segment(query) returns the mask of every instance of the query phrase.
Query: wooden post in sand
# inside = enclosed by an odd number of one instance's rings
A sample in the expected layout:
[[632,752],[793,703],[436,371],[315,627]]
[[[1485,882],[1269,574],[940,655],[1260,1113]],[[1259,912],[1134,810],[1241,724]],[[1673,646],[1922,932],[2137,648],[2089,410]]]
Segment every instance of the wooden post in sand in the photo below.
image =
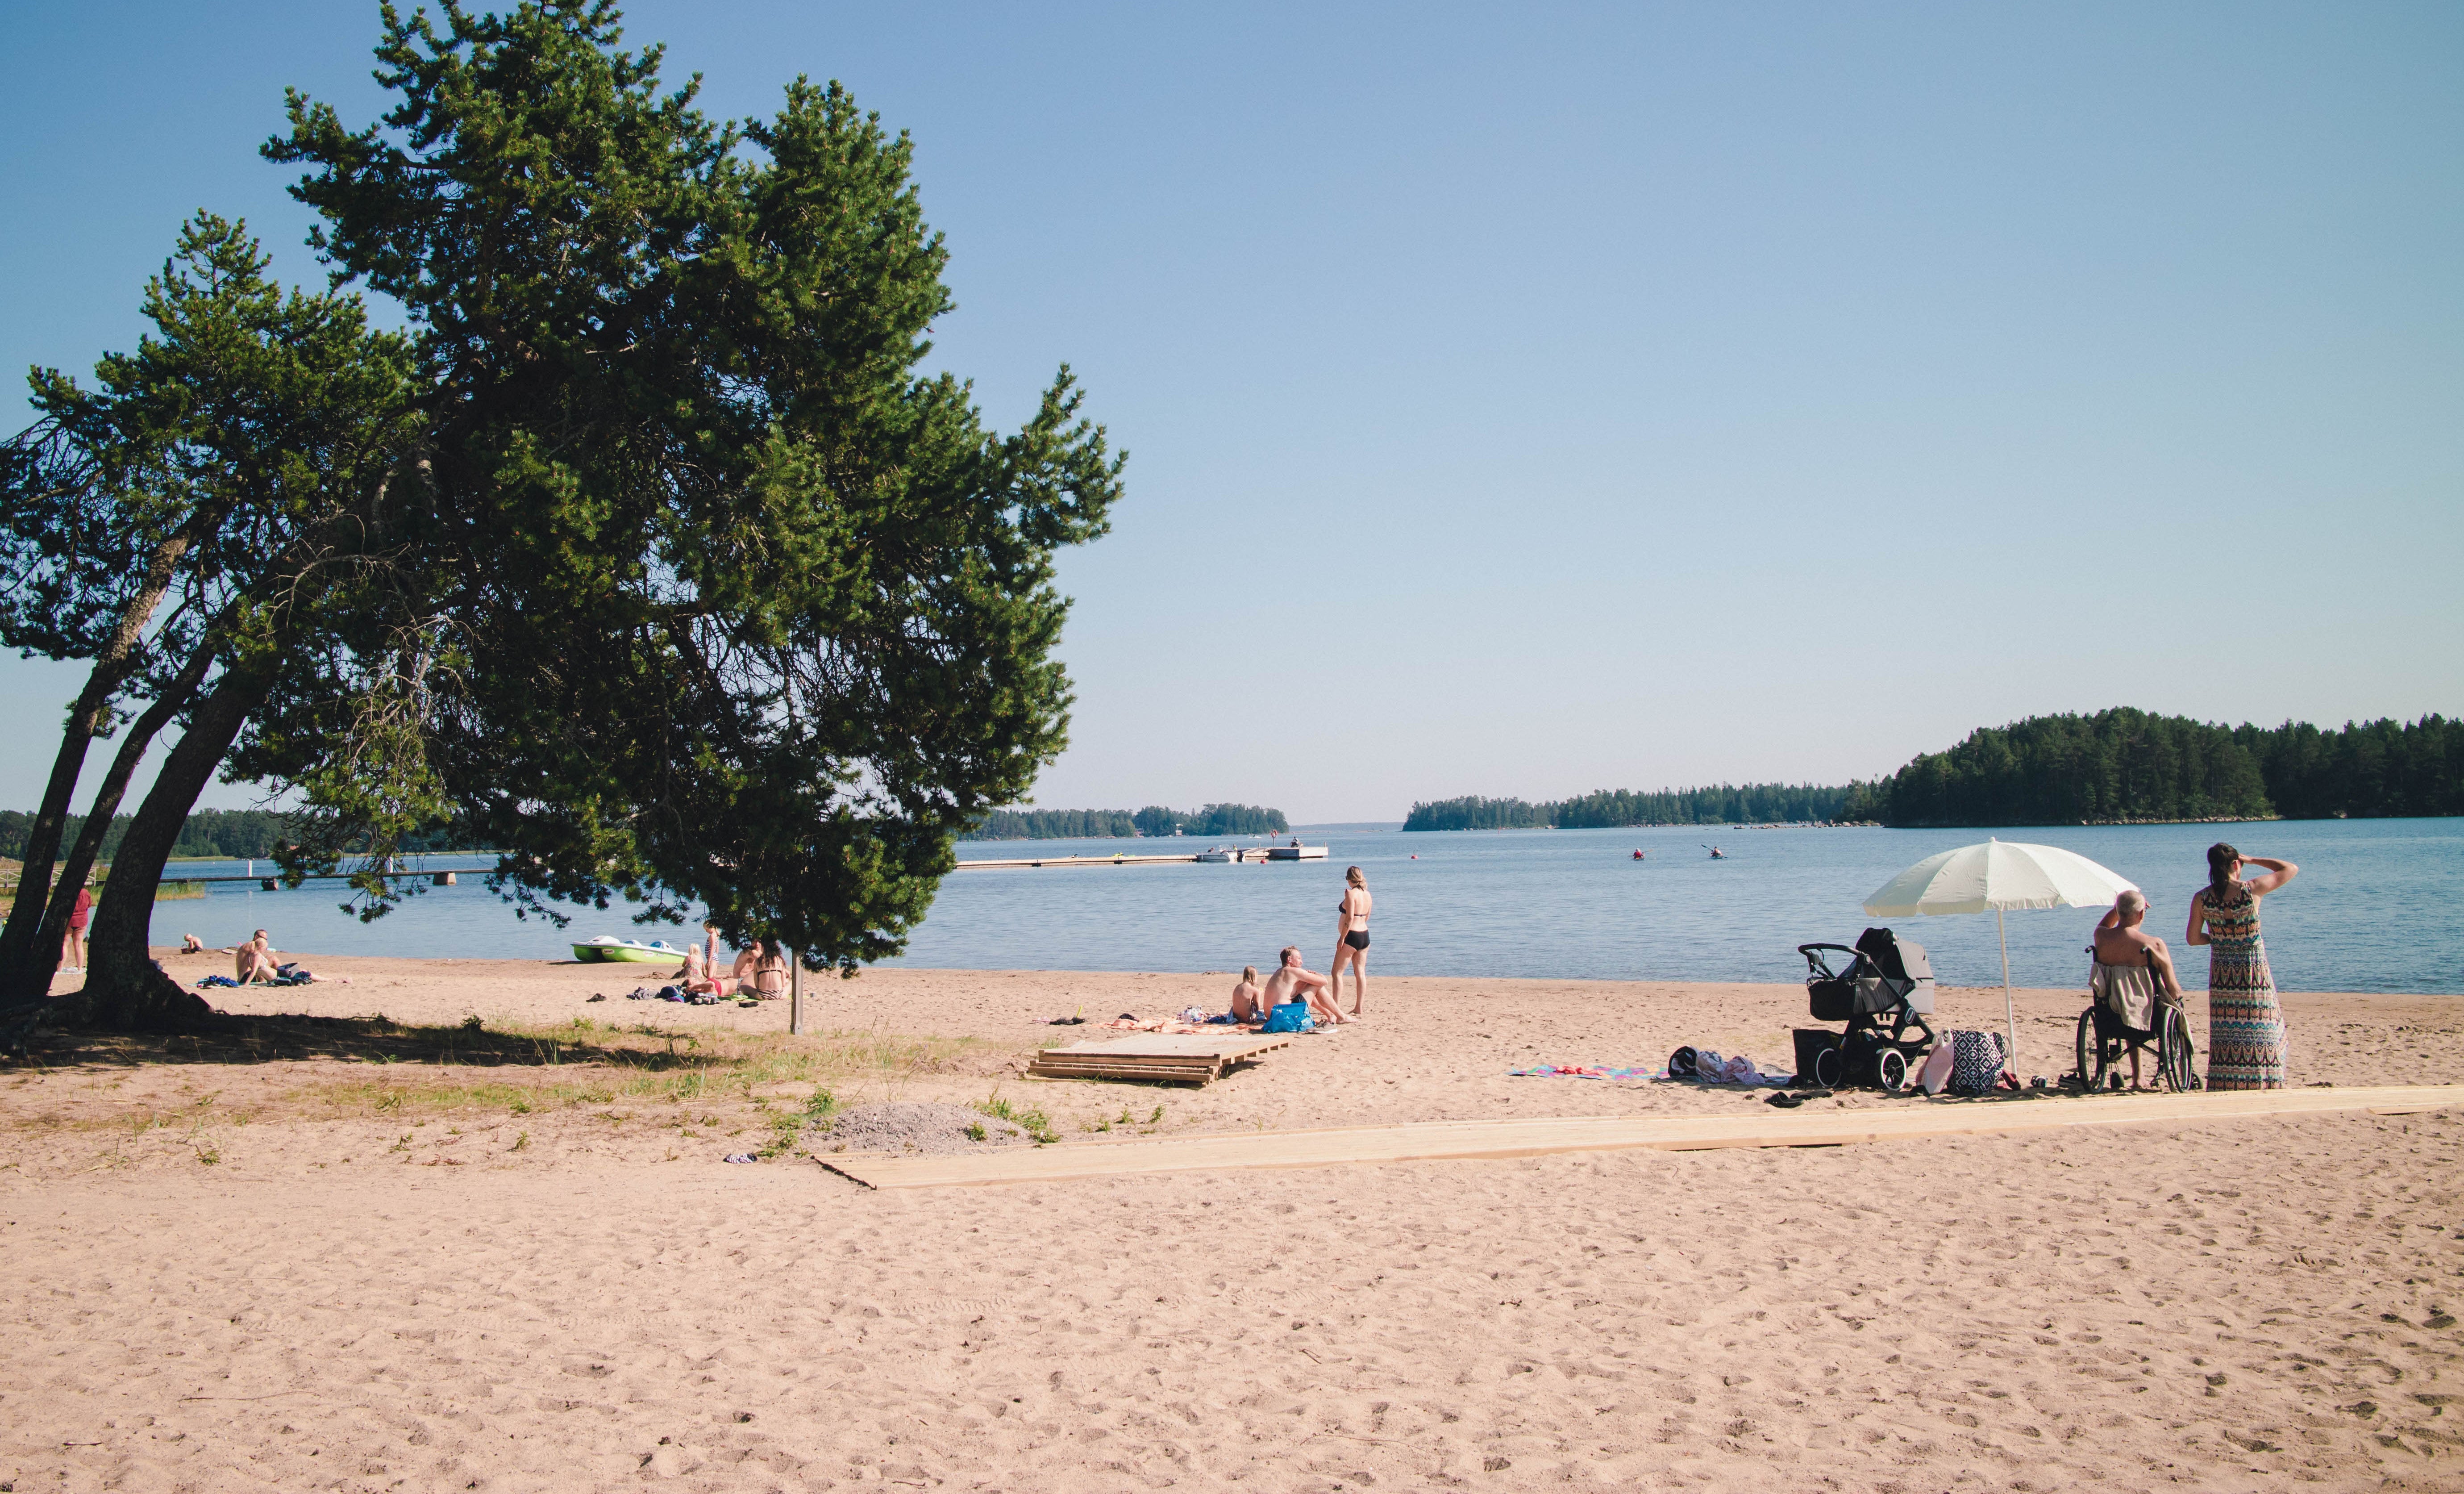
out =
[[801,1036],[804,1033],[801,982],[802,963],[801,954],[791,958],[790,974],[790,1035]]

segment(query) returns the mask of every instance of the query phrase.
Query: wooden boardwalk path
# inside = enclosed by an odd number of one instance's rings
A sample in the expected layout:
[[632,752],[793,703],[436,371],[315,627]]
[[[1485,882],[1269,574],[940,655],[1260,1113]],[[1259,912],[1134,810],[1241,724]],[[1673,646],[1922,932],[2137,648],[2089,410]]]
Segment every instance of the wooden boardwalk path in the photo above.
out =
[[1756,1104],[1749,1114],[1450,1121],[1281,1132],[1244,1132],[1112,1143],[1082,1143],[950,1156],[823,1155],[821,1164],[869,1187],[884,1189],[1051,1181],[1169,1171],[1285,1168],[1441,1159],[1507,1158],[1573,1151],[1642,1148],[1680,1150],[1743,1147],[1820,1147],[1962,1134],[2005,1134],[2072,1127],[2160,1123],[2177,1124],[2343,1112],[2392,1115],[2464,1105],[2464,1085],[2357,1087],[2137,1096],[2021,1096],[1909,1103],[1903,1107],[1801,1112]]

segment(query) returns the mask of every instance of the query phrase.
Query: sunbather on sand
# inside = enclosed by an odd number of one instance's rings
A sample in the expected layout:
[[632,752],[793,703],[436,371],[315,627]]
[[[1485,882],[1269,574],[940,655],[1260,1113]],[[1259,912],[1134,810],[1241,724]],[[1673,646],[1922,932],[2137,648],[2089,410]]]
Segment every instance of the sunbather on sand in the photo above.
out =
[[712,975],[708,957],[700,944],[687,946],[683,969],[679,971],[677,979],[685,991],[691,993],[715,992],[719,989],[717,981]]
[[250,943],[241,946],[235,952],[235,977],[241,985],[273,981],[278,977],[279,970],[273,957],[268,931],[259,927]]
[[1233,989],[1229,1014],[1240,1022],[1261,1021],[1265,1017],[1265,994],[1256,966],[1245,966],[1242,982]]
[[185,954],[206,952],[206,948],[199,937],[192,933],[183,934],[183,944],[179,952]]
[[1269,1008],[1297,999],[1306,999],[1312,1013],[1322,1024],[1335,1024],[1347,1021],[1332,1001],[1332,982],[1330,977],[1306,970],[1300,964],[1300,953],[1296,947],[1287,946],[1281,952],[1281,963],[1265,985],[1265,999]]
[[766,942],[757,942],[754,947],[759,952],[748,992],[760,999],[777,999],[786,993],[788,981],[788,966],[783,946],[774,939]]
[[751,993],[755,989],[755,972],[760,958],[761,946],[759,940],[752,941],[737,955],[728,976],[720,987],[720,994]]

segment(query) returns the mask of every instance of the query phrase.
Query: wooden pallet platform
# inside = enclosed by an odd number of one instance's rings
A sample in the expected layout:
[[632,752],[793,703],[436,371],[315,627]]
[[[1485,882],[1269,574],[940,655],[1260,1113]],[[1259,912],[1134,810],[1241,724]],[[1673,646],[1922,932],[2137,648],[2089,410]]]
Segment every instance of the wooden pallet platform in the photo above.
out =
[[1144,1034],[1105,1040],[1089,1041],[1041,1052],[1027,1070],[1029,1077],[1064,1079],[1117,1079],[1205,1084],[1220,1077],[1228,1064],[1253,1060],[1263,1054],[1290,1045],[1291,1037],[1282,1035],[1266,1036],[1231,1031],[1221,1036]]
[[1889,1107],[1796,1111],[1754,1104],[1749,1114],[1454,1121],[1286,1132],[1247,1132],[1115,1143],[1076,1143],[976,1155],[896,1157],[833,1153],[815,1159],[833,1171],[875,1189],[1048,1181],[1185,1171],[1283,1168],[1441,1159],[1503,1158],[1585,1150],[1642,1148],[1680,1150],[1743,1147],[1818,1147],[1960,1134],[2010,1133],[2114,1125],[2207,1122],[2343,1112],[2394,1115],[2464,1105],[2464,1085],[2332,1088],[2139,1096],[2041,1096],[1923,1102]]

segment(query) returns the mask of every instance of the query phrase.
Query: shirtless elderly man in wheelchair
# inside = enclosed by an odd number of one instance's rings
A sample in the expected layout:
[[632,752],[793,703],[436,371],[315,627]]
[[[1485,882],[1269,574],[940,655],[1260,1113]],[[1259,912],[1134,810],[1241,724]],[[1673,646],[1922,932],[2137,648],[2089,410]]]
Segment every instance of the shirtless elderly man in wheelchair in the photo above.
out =
[[2142,1089],[2141,1047],[2156,1042],[2159,1073],[2164,1082],[2178,1090],[2193,1086],[2195,1070],[2180,983],[2166,942],[2142,927],[2148,907],[2144,893],[2126,889],[2097,926],[2092,947],[2091,1008],[2080,1015],[2077,1044],[2079,1079],[2088,1088],[2098,1088],[2123,1050],[2128,1054],[2132,1090]]

